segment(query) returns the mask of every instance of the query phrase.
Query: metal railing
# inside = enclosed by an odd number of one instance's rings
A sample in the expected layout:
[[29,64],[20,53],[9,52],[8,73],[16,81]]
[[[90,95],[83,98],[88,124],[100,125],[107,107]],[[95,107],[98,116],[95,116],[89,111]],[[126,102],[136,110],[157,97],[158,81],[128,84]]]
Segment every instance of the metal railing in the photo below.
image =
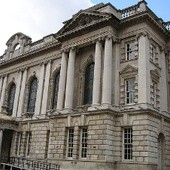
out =
[[33,160],[27,159],[23,157],[10,157],[10,160],[8,164],[14,167],[19,167],[17,168],[28,170],[60,170],[60,165],[50,163],[37,160]]

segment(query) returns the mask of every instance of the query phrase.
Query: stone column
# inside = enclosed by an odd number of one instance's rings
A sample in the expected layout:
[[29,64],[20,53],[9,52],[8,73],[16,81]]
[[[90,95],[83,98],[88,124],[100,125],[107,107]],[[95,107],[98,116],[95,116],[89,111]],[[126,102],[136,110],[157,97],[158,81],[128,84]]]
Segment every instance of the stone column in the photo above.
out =
[[45,67],[45,63],[42,63],[41,65],[39,77],[38,84],[37,94],[36,99],[35,111],[35,115],[40,115],[41,114],[40,111],[41,113],[42,98],[43,91],[44,85],[44,79]]
[[141,33],[143,34],[139,35],[138,41],[139,51],[138,68],[138,103],[145,104],[149,103],[150,101],[150,74],[149,63],[150,65],[149,59],[150,53],[149,49],[150,45],[149,44],[149,40],[146,34],[147,33]]
[[2,106],[4,105],[5,95],[6,88],[7,82],[7,74],[4,78],[3,83],[1,96],[0,105],[0,112],[2,112]]
[[1,98],[2,89],[3,81],[3,77],[0,77],[0,100]]
[[16,117],[17,115],[18,108],[19,98],[21,86],[23,73],[20,69],[19,75],[16,86],[16,90],[15,94],[14,105],[12,117]]
[[3,134],[3,130],[0,130],[0,162],[3,155],[1,154],[2,148],[2,144]]
[[66,85],[67,69],[68,55],[67,53],[63,51],[62,53],[61,66],[60,74],[59,87],[58,95],[57,104],[57,110],[62,110],[63,108],[64,103],[65,89]]
[[27,69],[25,69],[23,73],[23,79],[22,77],[21,87],[19,100],[18,109],[17,117],[20,117],[21,116],[23,111],[24,99],[25,90],[27,75]]
[[161,70],[160,85],[160,111],[168,111],[168,88],[167,77],[168,79],[167,72],[167,67],[165,55],[165,51],[163,49],[161,52],[161,58],[160,56],[161,62]]
[[70,49],[69,56],[68,67],[67,74],[66,89],[65,107],[65,109],[71,110],[73,106],[73,100],[74,84],[74,75],[75,69],[74,71],[75,67],[75,59],[76,53],[75,49]]
[[111,105],[112,93],[112,39],[111,37],[107,37],[105,40],[104,58],[104,65],[103,76],[103,80],[102,97],[102,104],[107,105]]
[[46,67],[45,80],[44,88],[43,95],[42,103],[41,110],[41,114],[44,115],[45,115],[47,111],[47,106],[48,98],[49,94],[48,96],[49,86],[50,79],[51,69],[51,61],[49,61]]
[[93,100],[92,104],[95,106],[96,105],[100,105],[100,101],[101,103],[100,99],[101,93],[100,95],[101,89],[101,68],[102,52],[102,44],[99,40],[96,42],[95,49],[95,58],[94,73],[93,88]]

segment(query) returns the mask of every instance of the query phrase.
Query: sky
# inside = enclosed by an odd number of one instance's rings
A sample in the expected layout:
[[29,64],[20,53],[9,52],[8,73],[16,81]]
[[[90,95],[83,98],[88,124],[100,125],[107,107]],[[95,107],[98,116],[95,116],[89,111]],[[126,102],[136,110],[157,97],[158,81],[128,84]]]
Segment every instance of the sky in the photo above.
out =
[[[118,9],[122,9],[132,5],[136,4],[141,0],[82,0],[0,0],[0,23],[1,21],[0,28],[0,55],[2,55],[6,48],[6,43],[11,36],[18,32],[21,32],[31,37],[33,42],[38,40],[49,34],[58,32],[57,31],[64,25],[61,23],[71,18],[71,16],[80,10],[85,9],[93,5],[101,2],[106,3],[110,2],[114,6]],[[170,11],[169,13],[170,5],[170,0],[146,0],[148,5],[157,16],[161,18],[165,21],[170,21]]]

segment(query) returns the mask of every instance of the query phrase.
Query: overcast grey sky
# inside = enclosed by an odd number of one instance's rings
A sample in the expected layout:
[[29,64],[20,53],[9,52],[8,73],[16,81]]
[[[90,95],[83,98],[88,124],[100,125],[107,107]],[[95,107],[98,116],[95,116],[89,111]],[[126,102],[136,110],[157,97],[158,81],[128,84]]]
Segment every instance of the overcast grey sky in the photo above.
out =
[[[0,30],[1,35],[0,38],[0,55],[3,54],[6,48],[6,43],[11,36],[17,32],[21,32],[31,37],[33,42],[35,41],[42,38],[42,37],[52,33],[56,33],[62,26],[62,22],[71,18],[71,16],[77,12],[81,9],[87,8],[97,3],[102,2],[99,0],[0,0],[0,23],[1,21]],[[140,0],[110,0],[111,3],[116,7],[121,9],[130,5],[136,4]],[[168,15],[170,21],[169,10],[164,9],[166,8],[160,4],[167,1],[168,4],[165,3],[168,9],[170,4],[170,0],[147,0],[157,4],[157,6],[160,10],[164,11],[165,15]],[[109,0],[103,0],[104,3],[109,2]],[[159,15],[159,11],[156,13],[160,17],[164,17]],[[149,6],[153,4],[148,3]],[[151,10],[153,10],[157,7],[153,7],[155,8]]]

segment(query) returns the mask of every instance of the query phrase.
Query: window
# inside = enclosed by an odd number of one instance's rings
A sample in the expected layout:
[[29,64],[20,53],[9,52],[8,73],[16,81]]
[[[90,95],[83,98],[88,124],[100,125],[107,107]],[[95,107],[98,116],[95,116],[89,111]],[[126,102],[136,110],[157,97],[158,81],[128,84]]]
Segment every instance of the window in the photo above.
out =
[[21,147],[22,136],[22,132],[17,132],[16,135],[16,142],[15,146],[16,144],[15,151],[15,155],[20,155]]
[[55,77],[54,84],[53,97],[53,102],[52,107],[54,110],[57,106],[58,93],[59,87],[59,81],[60,75],[58,72]]
[[35,110],[35,106],[37,91],[37,80],[38,79],[34,78],[31,83],[30,86],[29,93],[28,104],[27,111],[30,112],[34,112]]
[[133,135],[132,132],[133,134],[132,128],[125,128],[123,132],[123,149],[124,157],[122,157],[126,160],[131,160],[133,157],[133,146],[132,142],[133,144],[133,140],[132,137],[133,139]]
[[126,46],[126,60],[131,60],[135,59],[135,42],[129,42],[131,43],[127,43]]
[[155,46],[151,44],[150,49],[151,58],[154,63],[156,60],[156,47]]
[[67,156],[68,158],[72,158],[73,156],[73,148],[74,134],[74,129],[73,128],[69,128],[68,130],[67,143]]
[[84,94],[84,104],[90,104],[92,103],[93,91],[93,86],[94,70],[94,63],[92,63],[88,65],[85,72],[85,79]]
[[32,137],[32,133],[30,132],[26,132],[26,156],[29,156],[30,152],[31,141]]
[[153,81],[152,87],[153,89],[153,106],[156,107],[157,103],[157,83]]
[[12,115],[14,102],[15,97],[16,85],[13,83],[10,88],[9,90],[8,99],[8,104],[7,111],[8,115]]
[[81,158],[86,158],[87,156],[87,147],[88,133],[88,129],[86,128],[82,128],[81,131]]
[[126,90],[126,96],[125,101],[126,99],[126,104],[129,104],[134,103],[134,92],[135,88],[134,90],[135,84],[135,79],[133,78],[129,79],[127,79],[125,83],[126,88],[125,86],[126,89],[125,92]]

